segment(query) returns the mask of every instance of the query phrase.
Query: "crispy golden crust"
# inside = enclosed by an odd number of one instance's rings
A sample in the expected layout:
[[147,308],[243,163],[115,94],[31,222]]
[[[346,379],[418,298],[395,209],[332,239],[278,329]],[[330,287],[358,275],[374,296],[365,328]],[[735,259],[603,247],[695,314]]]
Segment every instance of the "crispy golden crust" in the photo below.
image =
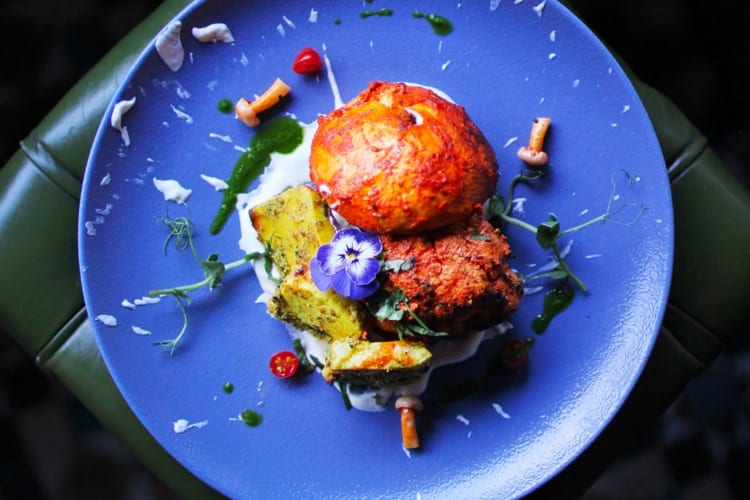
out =
[[[523,288],[520,277],[515,274],[506,263],[510,250],[505,236],[477,214],[469,220],[427,234],[397,237],[385,235],[381,237],[387,259],[412,259],[414,265],[410,270],[397,273],[389,272],[382,286],[388,291],[399,289],[403,291],[413,312],[435,331],[442,331],[451,335],[458,335],[493,326],[501,321],[516,309],[523,294]],[[380,326],[386,329],[393,329],[392,325],[385,323]]]
[[397,83],[375,82],[344,106],[318,119],[319,127],[313,140],[310,161],[310,177],[327,202],[349,222],[369,232],[406,234],[435,229],[466,218],[494,192],[498,177],[497,160],[488,142],[461,106],[448,102],[426,88]]

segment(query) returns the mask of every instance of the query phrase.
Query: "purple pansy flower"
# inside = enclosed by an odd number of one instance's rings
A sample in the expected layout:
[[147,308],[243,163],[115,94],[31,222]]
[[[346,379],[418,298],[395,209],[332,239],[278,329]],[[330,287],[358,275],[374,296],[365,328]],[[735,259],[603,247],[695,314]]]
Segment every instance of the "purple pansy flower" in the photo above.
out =
[[310,260],[310,268],[313,281],[320,290],[327,290],[332,288],[340,295],[356,300],[360,300],[372,295],[379,287],[381,283],[376,279],[382,265],[379,256],[382,251],[382,244],[377,235],[364,232],[354,226],[337,231],[331,243],[323,245],[318,249],[316,257]]

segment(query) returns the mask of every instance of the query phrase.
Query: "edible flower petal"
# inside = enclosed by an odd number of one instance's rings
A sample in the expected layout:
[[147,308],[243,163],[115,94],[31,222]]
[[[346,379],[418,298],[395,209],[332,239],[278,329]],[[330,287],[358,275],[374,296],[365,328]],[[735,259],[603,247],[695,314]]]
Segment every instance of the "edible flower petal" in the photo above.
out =
[[310,266],[312,279],[320,290],[327,290],[332,288],[340,295],[356,300],[360,300],[373,294],[379,287],[379,283],[376,278],[382,267],[382,263],[379,257],[382,251],[382,243],[376,235],[362,231],[357,228],[350,227],[337,231],[331,243],[323,245],[319,248],[315,258],[311,259]]

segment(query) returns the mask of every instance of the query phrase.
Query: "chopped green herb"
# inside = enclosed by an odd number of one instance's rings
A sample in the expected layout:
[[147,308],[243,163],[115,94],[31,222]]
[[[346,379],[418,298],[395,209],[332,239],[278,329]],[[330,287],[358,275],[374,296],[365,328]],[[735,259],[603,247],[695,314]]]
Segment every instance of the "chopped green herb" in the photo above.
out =
[[224,383],[222,389],[226,394],[231,394],[234,390],[234,386],[232,383],[228,382]]

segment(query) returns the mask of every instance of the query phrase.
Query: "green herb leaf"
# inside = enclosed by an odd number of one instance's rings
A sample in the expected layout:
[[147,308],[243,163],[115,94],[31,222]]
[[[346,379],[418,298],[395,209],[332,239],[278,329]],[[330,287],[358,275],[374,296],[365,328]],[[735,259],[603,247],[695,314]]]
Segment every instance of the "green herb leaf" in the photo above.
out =
[[204,275],[208,281],[207,284],[211,290],[213,289],[221,283],[226,269],[224,263],[218,261],[218,254],[211,254],[208,259],[201,262],[201,265],[204,270]]
[[550,213],[550,218],[548,221],[544,222],[537,226],[536,235],[536,239],[542,249],[550,249],[555,243],[560,230],[560,225],[555,215]]

